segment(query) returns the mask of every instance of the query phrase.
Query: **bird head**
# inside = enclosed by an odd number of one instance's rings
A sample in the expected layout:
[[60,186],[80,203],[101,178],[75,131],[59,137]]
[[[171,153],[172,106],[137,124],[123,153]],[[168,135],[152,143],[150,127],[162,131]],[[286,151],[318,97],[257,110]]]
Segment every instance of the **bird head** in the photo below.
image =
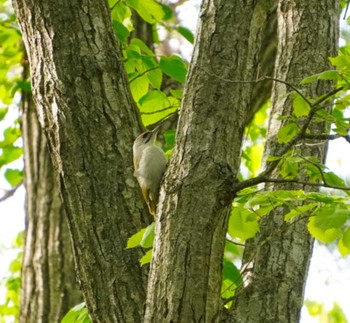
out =
[[153,145],[154,145],[157,135],[159,128],[159,126],[157,127],[151,131],[147,131],[142,133],[135,139],[134,143],[134,147],[137,148],[144,146]]

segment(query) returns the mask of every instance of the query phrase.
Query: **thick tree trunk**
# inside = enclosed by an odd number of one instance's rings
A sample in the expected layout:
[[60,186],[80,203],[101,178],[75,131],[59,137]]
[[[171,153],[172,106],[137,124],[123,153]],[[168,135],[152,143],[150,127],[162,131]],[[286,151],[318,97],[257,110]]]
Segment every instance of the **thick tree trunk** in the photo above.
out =
[[139,262],[141,251],[125,249],[127,239],[141,228],[147,225],[150,220],[133,174],[131,148],[138,124],[138,117],[128,89],[126,78],[110,20],[110,13],[105,0],[92,0],[80,2],[66,0],[32,1],[14,0],[14,5],[30,60],[33,92],[42,125],[46,133],[56,173],[59,177],[60,187],[74,248],[74,256],[82,291],[92,318],[96,322],[141,322],[144,309],[145,291],[147,277]]
[[233,83],[226,80],[254,80],[258,75],[259,54],[261,51],[268,17],[276,6],[275,1],[230,1],[217,0],[203,2],[200,14],[201,20],[197,34],[197,40],[186,86],[177,133],[177,141],[161,192],[153,258],[149,282],[146,309],[145,322],[217,322],[222,305],[220,298],[221,272],[224,243],[227,230],[227,221],[233,194],[232,189],[239,169],[242,139],[245,125],[250,115],[251,96],[254,88],[252,84]]
[[81,294],[78,287],[74,267],[73,254],[67,225],[59,195],[58,185],[55,180],[51,159],[48,152],[46,139],[39,125],[34,104],[29,94],[24,92],[22,96],[22,105],[23,113],[22,117],[24,146],[25,167],[26,211],[26,224],[24,253],[22,269],[21,301],[19,322],[58,323],[69,309],[81,301]]
[[[283,218],[288,208],[280,207],[261,220],[260,234],[252,241],[248,242],[244,255],[244,264],[249,270],[246,274],[247,281],[245,287],[238,292],[233,308],[235,321],[247,323],[254,322],[298,322],[303,301],[303,293],[313,245],[313,240],[306,229],[307,219],[299,219],[292,225],[285,223]],[[321,72],[331,68],[327,57],[336,55],[338,39],[338,24],[339,0],[329,0],[320,2],[316,0],[301,0],[287,1],[281,0],[278,12],[279,24],[279,37],[278,52],[275,77],[293,84],[297,84],[307,76]],[[292,107],[291,100],[287,98],[287,93],[291,91],[286,85],[276,82],[273,89],[273,104],[268,132],[268,139],[265,156],[274,155],[278,147],[276,143],[276,134],[286,121],[277,120],[280,115],[286,116],[292,114]],[[305,143],[298,148],[303,152],[303,156],[313,156],[323,163],[325,156],[326,146],[323,142],[316,146]],[[307,89],[307,95],[314,98],[331,90],[329,82],[321,82]],[[302,187],[295,185],[269,185],[268,189],[274,190],[281,189],[302,189],[309,191],[314,189],[307,186]],[[323,123],[311,124],[310,129],[312,133],[323,133],[327,131]]]

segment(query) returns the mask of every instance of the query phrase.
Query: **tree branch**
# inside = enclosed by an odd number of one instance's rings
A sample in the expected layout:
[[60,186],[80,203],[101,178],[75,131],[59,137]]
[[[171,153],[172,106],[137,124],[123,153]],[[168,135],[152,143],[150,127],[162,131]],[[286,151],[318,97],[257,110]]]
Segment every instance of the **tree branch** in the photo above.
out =
[[[305,137],[308,127],[314,116],[319,109],[319,104],[323,102],[335,94],[343,89],[343,86],[338,88],[334,89],[321,97],[312,104],[306,100],[307,103],[310,104],[310,111],[304,122],[301,127],[299,132],[288,142],[284,145],[281,145],[277,152],[275,156],[277,157],[281,157],[293,147],[297,142]],[[239,191],[239,190],[265,182],[269,177],[269,176],[276,168],[278,164],[279,160],[275,160],[268,163],[264,171],[260,173],[257,177],[240,182],[236,184],[235,192]],[[283,81],[281,82],[285,84],[290,85],[288,82]],[[324,186],[328,187],[326,182]]]
[[291,179],[279,179],[267,178],[263,181],[266,183],[282,183],[280,184],[287,183],[292,183],[304,185],[319,187],[325,187],[334,189],[345,190],[350,191],[350,187],[348,187],[336,186],[325,183],[319,183],[303,181]]
[[3,195],[3,196],[0,197],[0,203],[6,200],[14,195],[17,190],[22,184],[23,183],[22,180],[19,184],[9,190],[6,190]]
[[140,74],[136,76],[132,79],[129,81],[129,85],[130,84],[138,78],[146,74],[151,71],[159,68],[159,66],[157,66],[152,68],[151,68],[147,70],[146,70]]
[[346,139],[348,141],[346,138],[347,137],[350,141],[350,136],[345,136],[337,134],[332,134],[326,135],[328,134],[323,134],[315,135],[305,134],[304,137],[305,139],[316,140],[333,140],[337,139],[342,138]]

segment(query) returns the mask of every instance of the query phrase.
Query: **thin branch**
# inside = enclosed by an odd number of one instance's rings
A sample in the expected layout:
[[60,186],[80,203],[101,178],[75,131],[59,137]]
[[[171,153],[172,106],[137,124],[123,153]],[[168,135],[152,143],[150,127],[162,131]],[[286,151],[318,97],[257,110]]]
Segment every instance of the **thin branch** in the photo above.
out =
[[346,18],[349,6],[349,4],[350,0],[348,0],[347,3],[343,18],[344,21]]
[[350,191],[350,187],[348,187],[336,186],[325,183],[319,183],[303,181],[291,179],[281,179],[268,178],[264,179],[265,184],[266,183],[270,182],[271,183],[282,183],[280,184],[287,183],[292,183],[304,185],[319,187],[325,187],[334,189],[345,190]]
[[240,246],[245,247],[245,244],[243,244],[239,243],[227,238],[225,238],[226,241],[232,244]]
[[121,0],[117,0],[115,4],[110,8],[110,11],[114,11],[113,10]]
[[343,87],[340,87],[336,88],[322,96],[311,105],[312,108],[313,106],[313,108],[317,106],[321,103],[325,101],[329,98],[337,93],[343,89]]
[[309,163],[316,167],[318,170],[322,178],[322,180],[324,184],[324,185],[328,185],[328,184],[324,175],[323,171],[318,163],[314,162],[313,161],[306,158],[300,155],[297,156],[299,157],[304,160],[304,161]]
[[[326,100],[338,92],[342,90],[342,86],[341,88],[337,88],[333,90],[326,94],[316,101],[310,106],[311,108],[309,113],[299,131],[291,140],[277,150],[276,157],[281,157],[287,152],[300,140],[304,138],[309,125],[313,118],[316,113],[319,109],[318,105]],[[266,169],[259,174],[259,175],[254,178],[243,181],[237,184],[236,188],[236,192],[242,189],[259,184],[264,182],[268,179],[270,174],[275,170],[280,160],[275,160],[267,164]]]
[[6,200],[14,195],[17,190],[22,184],[22,182],[20,183],[16,186],[10,189],[11,190],[6,190],[4,194],[0,198],[0,203]]
[[167,115],[156,122],[156,123],[148,125],[147,127],[152,129],[154,125],[158,125],[160,124],[172,116],[176,114],[178,114],[178,110],[175,111]]
[[304,137],[305,139],[316,140],[333,140],[341,138],[350,137],[348,136],[344,136],[337,134],[323,134],[315,135],[305,134]]
[[147,70],[146,70],[140,74],[136,76],[132,79],[129,81],[129,85],[130,84],[135,80],[140,77],[146,74],[151,71],[159,68],[159,66],[158,66],[151,68]]
[[177,108],[174,106],[170,106],[168,107],[167,107],[163,109],[158,110],[151,112],[142,112],[139,114],[144,115],[150,115],[159,113],[172,109]]
[[241,84],[248,83],[257,83],[267,81],[273,81],[284,84],[291,88],[292,89],[297,93],[307,102],[309,106],[312,106],[313,104],[300,90],[290,83],[286,81],[272,77],[266,76],[261,77],[256,80],[233,80],[227,79],[215,74],[210,72],[203,68],[202,69],[209,75],[215,77],[225,82],[232,83],[243,83]]

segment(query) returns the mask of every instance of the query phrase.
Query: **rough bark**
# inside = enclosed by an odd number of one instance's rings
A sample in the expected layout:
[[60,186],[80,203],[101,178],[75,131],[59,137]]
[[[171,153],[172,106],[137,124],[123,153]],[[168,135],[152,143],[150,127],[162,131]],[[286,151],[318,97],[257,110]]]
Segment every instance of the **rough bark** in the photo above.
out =
[[[51,160],[48,152],[46,139],[39,125],[35,106],[29,93],[22,92],[22,130],[24,146],[26,202],[25,204],[26,216],[25,241],[22,268],[21,301],[19,322],[47,322],[58,323],[70,308],[82,301],[81,293],[78,287],[74,268],[73,255],[67,224],[59,195],[58,185],[55,180]],[[25,64],[24,80],[28,78],[28,68]]]
[[222,259],[228,216],[232,199],[232,189],[240,165],[241,143],[245,125],[249,117],[253,85],[230,82],[226,80],[254,80],[258,75],[259,54],[261,50],[268,16],[275,7],[276,1],[228,1],[216,0],[203,2],[200,14],[200,21],[194,53],[186,85],[177,133],[177,140],[171,161],[165,176],[165,183],[161,191],[156,228],[155,244],[149,282],[146,307],[145,322],[211,322],[219,320],[221,306],[220,295]]
[[[306,227],[307,219],[299,219],[293,225],[289,225],[282,219],[288,208],[280,207],[261,220],[259,235],[247,244],[244,255],[244,266],[249,268],[246,277],[247,281],[244,288],[238,292],[233,308],[234,322],[298,322],[302,305],[304,288],[310,259],[312,252],[313,241]],[[279,38],[275,77],[293,84],[297,84],[305,77],[331,68],[327,57],[336,55],[338,39],[338,24],[339,2],[335,0],[329,0],[321,2],[314,0],[299,0],[289,1],[280,0],[278,15]],[[277,120],[280,115],[286,116],[292,114],[292,107],[291,100],[287,98],[287,93],[291,91],[286,85],[276,82],[273,88],[272,109],[265,156],[275,155],[278,146],[276,142],[276,134],[286,121]],[[299,147],[304,156],[314,156],[321,162],[325,161],[326,145],[323,141],[316,146],[304,143]],[[321,82],[306,89],[308,97],[315,97],[329,92],[331,88],[329,82]],[[310,191],[315,189],[307,186],[303,187],[296,185],[276,185],[267,186],[270,190],[285,189],[302,189]],[[327,131],[326,125],[321,123],[309,125],[311,133],[323,133]]]
[[125,249],[127,239],[141,228],[147,225],[150,219],[133,175],[131,149],[138,125],[138,117],[128,89],[125,73],[121,61],[121,54],[117,46],[110,19],[110,14],[107,2],[92,0],[81,2],[67,0],[31,1],[14,0],[14,5],[23,35],[30,62],[33,92],[39,114],[39,120],[46,133],[55,170],[59,178],[60,187],[73,244],[74,256],[82,291],[92,319],[96,322],[141,322],[144,309],[145,287],[147,278],[139,263],[142,251]]

